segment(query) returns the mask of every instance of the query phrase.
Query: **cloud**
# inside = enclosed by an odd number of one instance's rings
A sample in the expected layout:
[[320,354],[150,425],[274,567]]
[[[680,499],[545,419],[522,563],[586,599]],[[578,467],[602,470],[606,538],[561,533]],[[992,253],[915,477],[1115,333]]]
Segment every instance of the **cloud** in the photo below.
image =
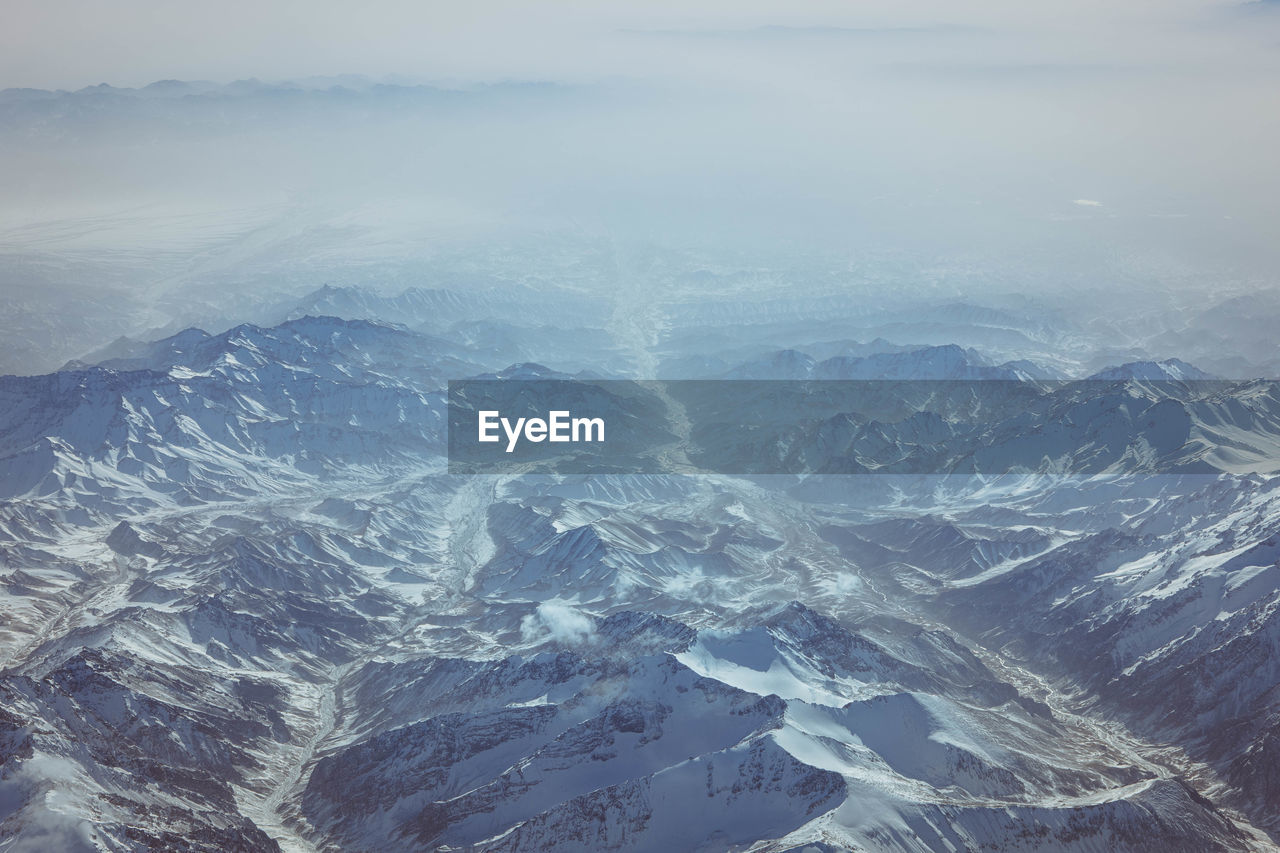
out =
[[1078,206],[1091,207],[1101,207],[1103,206],[1102,202],[1089,199],[1075,199],[1072,203]]
[[66,851],[70,853],[92,853],[100,848],[93,824],[75,809],[61,810],[51,807],[48,796],[50,791],[62,791],[82,784],[87,780],[84,768],[69,759],[37,752],[28,760],[19,764],[0,782],[0,814],[6,818],[6,824],[20,827],[19,835],[9,837],[4,845],[5,853],[42,853],[49,850]]
[[566,602],[550,600],[539,604],[534,613],[524,617],[521,622],[522,639],[526,642],[533,642],[548,639],[565,644],[579,645],[594,642],[596,638],[594,621],[590,616],[578,610]]

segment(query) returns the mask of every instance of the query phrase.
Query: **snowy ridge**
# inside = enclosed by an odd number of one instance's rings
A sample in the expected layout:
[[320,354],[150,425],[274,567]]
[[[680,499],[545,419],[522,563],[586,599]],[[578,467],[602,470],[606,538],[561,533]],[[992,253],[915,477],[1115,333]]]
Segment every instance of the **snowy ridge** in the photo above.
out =
[[[439,382],[452,369],[489,370],[462,348],[389,324],[307,317],[272,328],[241,326],[217,336],[188,331],[100,366],[0,381],[0,445],[6,497],[0,508],[0,575],[8,618],[0,631],[0,834],[17,850],[288,850],[920,850],[1264,850],[1273,847],[1276,612],[1279,498],[1274,480],[1221,474],[969,477],[447,476],[440,465]],[[1265,384],[1231,383],[1223,395],[1182,401],[1186,430],[1215,440],[1273,412]],[[1107,381],[1105,401],[1058,401],[1079,423],[1138,425],[1156,400],[1149,379]],[[892,423],[897,440],[953,442],[942,425]],[[503,376],[565,376],[539,364],[517,364]]]

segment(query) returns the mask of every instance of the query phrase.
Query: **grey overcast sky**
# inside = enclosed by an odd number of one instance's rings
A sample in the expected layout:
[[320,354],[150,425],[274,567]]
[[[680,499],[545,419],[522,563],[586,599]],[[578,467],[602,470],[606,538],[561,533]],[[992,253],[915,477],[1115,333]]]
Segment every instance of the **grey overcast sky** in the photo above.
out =
[[474,100],[471,113],[406,109],[373,93],[348,113],[334,100],[320,114],[205,104],[53,108],[11,106],[0,123],[0,223],[89,215],[158,199],[188,207],[240,198],[341,198],[340,208],[394,192],[425,199],[448,215],[586,222],[634,216],[648,229],[684,221],[681,233],[754,214],[768,233],[881,228],[893,238],[971,243],[975,231],[1011,236],[1026,221],[1127,222],[1146,233],[1193,221],[1231,224],[1230,256],[1243,238],[1270,264],[1280,215],[1280,173],[1273,166],[1280,135],[1280,0],[791,0],[472,1],[460,2],[289,0],[2,0],[0,87],[142,86],[158,80],[279,81],[346,75],[429,83],[517,81],[569,82],[555,99]]
[[[256,294],[257,282],[301,287],[358,274],[384,287],[421,279],[432,253],[451,243],[501,246],[506,234],[608,234],[610,240],[773,253],[884,253],[921,259],[941,282],[972,281],[983,289],[1005,282],[1040,293],[1121,282],[1227,293],[1225,282],[1274,289],[1280,226],[1280,1],[1190,0],[525,0],[351,0],[0,0],[0,88],[138,87],[160,80],[210,81],[215,97],[171,97],[190,88],[162,88],[140,95],[0,98],[0,268],[0,291],[63,306],[98,291],[202,299],[212,281]],[[352,85],[332,93],[323,78],[341,75],[438,84],[413,91]],[[220,84],[246,79],[303,82],[302,91]],[[483,86],[447,93],[448,84],[516,81],[571,85]],[[91,348],[81,348],[47,353],[46,369]]]
[[0,32],[0,87],[75,88],[102,82],[131,87],[162,79],[292,78],[343,73],[465,80],[507,78],[570,79],[682,72],[690,57],[679,48],[635,38],[635,30],[711,31],[765,26],[879,28],[964,27],[994,29],[1018,35],[1029,53],[1050,61],[1241,61],[1243,57],[1261,61],[1274,58],[1275,42],[1231,21],[1245,4],[1207,0],[1059,0],[1052,2],[893,0],[762,2],[755,0],[649,0],[643,3],[606,3],[593,0],[443,2],[294,0],[225,0],[199,3],[155,0],[6,0]]

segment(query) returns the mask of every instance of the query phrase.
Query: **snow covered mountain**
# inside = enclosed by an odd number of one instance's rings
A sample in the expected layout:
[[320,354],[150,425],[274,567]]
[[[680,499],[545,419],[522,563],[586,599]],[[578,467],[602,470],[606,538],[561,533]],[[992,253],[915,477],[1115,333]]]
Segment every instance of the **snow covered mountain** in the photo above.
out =
[[863,356],[837,355],[819,362],[796,350],[782,350],[766,358],[740,365],[725,374],[728,379],[913,380],[1023,380],[1043,377],[1023,363],[987,364],[978,353],[953,345],[911,348],[903,352],[883,352]]
[[384,472],[422,465],[444,441],[439,389],[447,372],[476,369],[422,335],[363,321],[306,318],[268,330],[245,325],[213,337],[195,329],[159,342],[133,356],[40,377],[0,378],[1,497],[8,500],[41,499],[83,513],[244,498],[281,491],[318,478],[342,478],[359,469]]
[[[444,473],[442,383],[457,376],[565,376],[531,364],[494,374],[491,351],[382,322],[312,316],[213,335],[192,331],[47,376],[0,379],[0,572],[6,616],[0,628],[0,840],[8,851],[667,850],[1268,850],[1280,835],[1276,772],[1280,482],[1231,470],[1223,453],[1195,472],[1123,465],[1096,477],[1079,473],[744,477],[723,475],[457,476]],[[1229,383],[1178,403],[1204,446],[1267,458],[1276,405],[1266,383]],[[1141,435],[1156,404],[1148,375],[1085,383],[1024,413],[1044,429],[1110,425]],[[910,419],[879,424],[882,443],[966,450],[955,420],[939,417],[931,432]],[[922,356],[953,378],[981,378],[958,346]],[[1035,431],[1003,420],[1006,445]],[[870,426],[859,424],[846,445],[868,446]],[[820,362],[786,356],[809,374]],[[875,361],[896,378],[917,373]]]
[[1159,362],[1149,361],[1133,362],[1109,368],[1094,374],[1089,378],[1097,380],[1143,379],[1148,380],[1208,380],[1216,377],[1178,359],[1167,359]]

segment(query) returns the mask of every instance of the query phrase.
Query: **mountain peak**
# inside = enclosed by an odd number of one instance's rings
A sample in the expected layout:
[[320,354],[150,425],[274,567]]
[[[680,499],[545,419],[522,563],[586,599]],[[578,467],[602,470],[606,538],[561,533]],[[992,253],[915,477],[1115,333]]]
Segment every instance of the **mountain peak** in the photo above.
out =
[[1215,376],[1177,358],[1171,358],[1160,361],[1135,361],[1104,369],[1087,378],[1093,380],[1166,380],[1189,381],[1215,379]]

